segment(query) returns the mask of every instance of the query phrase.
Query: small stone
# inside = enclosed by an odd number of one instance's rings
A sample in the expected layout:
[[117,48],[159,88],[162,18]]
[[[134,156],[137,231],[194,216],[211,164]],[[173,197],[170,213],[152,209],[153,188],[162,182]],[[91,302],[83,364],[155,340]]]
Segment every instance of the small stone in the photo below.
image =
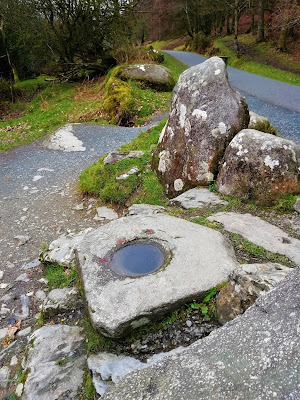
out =
[[7,320],[7,323],[10,324],[15,324],[17,322],[15,318],[11,317],[10,316]]
[[54,289],[49,293],[47,297],[44,301],[43,310],[44,316],[48,317],[64,312],[69,312],[75,309],[81,305],[81,299],[78,291],[76,287],[70,288]]
[[0,310],[0,315],[4,315],[10,312],[10,309],[7,308],[2,306],[2,308]]
[[151,205],[147,204],[134,204],[128,208],[128,214],[129,216],[138,215],[153,215],[165,212],[166,211],[164,207],[160,206]]
[[46,297],[46,295],[44,291],[42,290],[37,290],[36,294],[35,292],[35,296],[38,300],[42,300],[43,301]]
[[108,165],[113,164],[126,158],[139,158],[143,156],[145,152],[141,151],[131,151],[129,152],[112,152],[107,155],[104,159],[103,161],[104,165]]
[[294,206],[295,212],[296,210],[299,214],[300,212],[300,198],[297,198],[296,202]]
[[0,289],[4,289],[8,287],[10,285],[7,283],[1,283],[0,285]]
[[17,332],[16,336],[19,337],[23,337],[28,336],[31,332],[32,328],[30,327],[28,327],[24,329],[18,332]]
[[14,355],[11,359],[10,366],[16,366],[18,363],[18,358]]
[[46,285],[48,284],[48,280],[44,278],[42,278],[37,281],[39,282]]
[[28,208],[26,207],[21,210],[24,212],[28,211]]
[[15,395],[16,393],[17,397],[21,397],[23,392],[23,385],[24,387],[23,383],[19,383],[16,388],[15,391]]
[[78,211],[80,211],[84,209],[84,205],[85,204],[81,203],[79,204],[74,207],[73,206],[73,210]]
[[94,220],[113,220],[118,218],[118,214],[112,209],[107,207],[99,207],[95,210],[97,211],[97,215],[94,218]]
[[14,314],[20,319],[23,320],[27,318],[28,318],[29,314],[29,299],[26,295],[22,294],[20,297],[21,301],[22,311],[22,313],[18,313]]
[[2,279],[4,274],[4,271],[0,271],[0,279]]
[[27,282],[31,281],[30,280],[27,274],[25,273],[20,275],[14,280],[16,281]]
[[5,338],[7,334],[7,330],[8,330],[7,328],[3,328],[1,329],[0,330],[0,341],[1,341]]
[[13,238],[16,240],[17,240],[19,246],[21,246],[25,244],[31,239],[30,236],[22,235],[18,235]]
[[25,296],[29,297],[33,296],[34,292],[35,291],[32,291],[25,294],[27,295]]
[[137,173],[140,172],[139,168],[137,167],[133,167],[133,168],[128,171],[128,172],[121,175],[117,177],[116,176],[117,181],[122,182],[126,180],[129,176]]
[[187,327],[189,327],[189,329],[192,325],[192,321],[188,320],[186,322]]
[[21,269],[24,270],[26,270],[38,267],[41,264],[39,260],[37,259],[35,259],[33,260],[28,263],[23,265]]
[[185,209],[196,208],[203,208],[208,206],[223,205],[228,205],[228,202],[220,199],[218,195],[212,192],[206,188],[195,188],[187,191],[183,193],[175,198],[170,200],[169,203],[171,205],[181,205],[181,207]]
[[10,373],[10,369],[6,366],[3,366],[0,370],[0,386],[4,388],[8,385],[9,381],[8,383]]

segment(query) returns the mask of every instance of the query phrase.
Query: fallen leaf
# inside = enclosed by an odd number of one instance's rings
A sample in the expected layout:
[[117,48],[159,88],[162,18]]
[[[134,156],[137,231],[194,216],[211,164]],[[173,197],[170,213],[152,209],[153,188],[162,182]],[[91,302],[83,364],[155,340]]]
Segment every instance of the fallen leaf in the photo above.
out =
[[126,243],[126,238],[118,238],[117,240],[117,244],[120,245],[122,245]]

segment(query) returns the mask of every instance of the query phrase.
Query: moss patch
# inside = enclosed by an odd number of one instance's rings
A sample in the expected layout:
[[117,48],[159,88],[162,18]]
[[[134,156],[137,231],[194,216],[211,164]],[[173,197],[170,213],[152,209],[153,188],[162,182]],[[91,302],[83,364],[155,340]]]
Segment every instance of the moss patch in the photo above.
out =
[[58,264],[47,264],[45,267],[45,278],[47,279],[49,288],[51,289],[58,288],[62,288],[75,284],[77,277],[77,270],[75,266],[71,267],[64,267]]

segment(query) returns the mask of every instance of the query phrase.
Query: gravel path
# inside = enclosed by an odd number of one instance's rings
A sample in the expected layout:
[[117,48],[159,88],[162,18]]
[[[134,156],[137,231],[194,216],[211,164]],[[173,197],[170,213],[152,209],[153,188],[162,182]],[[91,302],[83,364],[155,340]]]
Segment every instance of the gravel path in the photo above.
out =
[[[276,127],[280,135],[294,141],[300,141],[300,87],[274,80],[266,78],[230,67],[228,67],[228,74],[231,84],[245,97],[250,109],[255,112],[268,118],[272,125]],[[200,55],[192,53],[177,51],[164,51],[168,54],[177,58],[189,66],[197,65],[207,59]]]

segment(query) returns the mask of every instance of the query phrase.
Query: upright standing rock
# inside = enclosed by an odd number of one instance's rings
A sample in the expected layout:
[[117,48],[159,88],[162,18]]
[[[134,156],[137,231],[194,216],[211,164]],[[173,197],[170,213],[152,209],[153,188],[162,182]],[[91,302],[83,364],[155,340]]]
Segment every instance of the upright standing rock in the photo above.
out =
[[213,180],[220,161],[228,144],[239,131],[248,126],[249,120],[249,114],[247,105],[241,95],[229,85],[225,63],[219,57],[212,57],[203,63],[188,69],[180,77],[173,94],[169,120],[161,134],[157,150],[154,154],[152,165],[170,197],[174,197],[193,186],[210,184]]

